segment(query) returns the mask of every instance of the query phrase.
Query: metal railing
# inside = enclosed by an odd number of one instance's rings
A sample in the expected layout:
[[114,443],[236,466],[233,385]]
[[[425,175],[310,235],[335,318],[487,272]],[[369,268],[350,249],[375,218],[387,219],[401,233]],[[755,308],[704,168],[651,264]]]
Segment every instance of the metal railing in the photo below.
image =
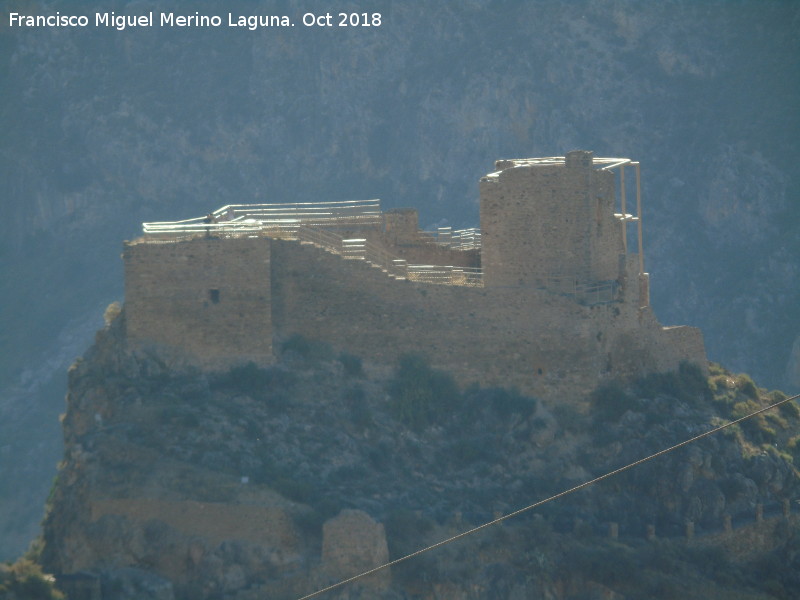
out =
[[476,287],[483,287],[482,273],[481,269],[475,268],[455,266],[425,265],[407,265],[407,278],[412,281],[444,285],[454,285]]
[[418,232],[418,237],[423,241],[440,245],[453,249],[460,250],[481,249],[481,232],[479,228],[471,228],[455,230],[449,227],[443,227],[433,231],[426,231],[422,230]]
[[295,231],[295,236],[300,242],[310,243],[348,260],[362,260],[371,265],[380,269],[390,277],[432,284],[479,287],[483,285],[481,269],[462,267],[430,265],[409,265],[406,260],[397,257],[365,238],[345,238],[333,232],[303,225]]
[[382,215],[378,198],[369,200],[354,200],[313,203],[234,204],[225,206],[213,212],[212,216],[219,220],[232,221],[252,219],[267,223],[294,220],[310,226],[365,226],[382,224]]
[[[434,284],[472,286],[483,286],[481,269],[450,266],[426,265],[408,265],[406,261],[391,254],[382,246],[369,241],[366,237],[346,238],[335,230],[380,226],[382,222],[379,200],[316,203],[227,205],[206,216],[180,221],[143,223],[143,230],[150,243],[169,243],[202,235],[212,235],[219,237],[260,236],[297,241],[314,245],[348,260],[362,260],[386,273],[390,277]],[[441,227],[430,241],[458,249],[480,248],[480,231],[476,229],[452,230]],[[424,240],[427,232],[419,232]]]
[[359,228],[378,227],[382,224],[382,216],[379,199],[310,203],[244,204],[225,205],[206,216],[179,221],[143,223],[143,232],[147,235],[197,234],[236,235],[264,233],[273,237],[283,237],[283,232],[295,230],[301,226],[322,226],[336,228],[355,227]]

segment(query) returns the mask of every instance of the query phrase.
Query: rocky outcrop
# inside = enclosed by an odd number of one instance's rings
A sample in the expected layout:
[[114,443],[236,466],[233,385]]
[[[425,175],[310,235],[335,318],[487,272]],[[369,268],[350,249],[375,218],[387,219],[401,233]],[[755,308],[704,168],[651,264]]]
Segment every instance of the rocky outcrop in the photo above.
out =
[[[597,391],[593,397],[577,404],[544,403],[505,389],[459,388],[416,356],[392,372],[350,356],[335,357],[326,346],[307,340],[287,340],[279,362],[268,370],[244,365],[216,375],[188,368],[174,357],[127,349],[123,314],[98,335],[95,346],[71,369],[67,411],[64,419],[65,455],[45,523],[43,564],[67,582],[89,577],[102,589],[152,589],[153,598],[242,600],[301,596],[546,497],[706,430],[711,424],[772,400],[746,379],[714,368],[710,381],[691,368]],[[726,516],[752,521],[756,503],[769,508],[800,496],[800,477],[787,456],[797,448],[792,436],[800,421],[797,409],[787,408],[587,489],[473,538],[379,572],[340,593],[341,598],[376,597],[393,600],[415,594],[467,598],[547,597],[561,599],[592,594],[640,597],[650,581],[645,575],[631,583],[616,579],[608,564],[651,555],[656,572],[672,544],[685,544],[686,522],[692,521],[697,540],[720,531]],[[759,560],[788,541],[764,534]],[[716,569],[746,570],[756,557],[735,564],[721,554]],[[648,526],[654,526],[661,545],[641,554]],[[603,540],[612,521],[620,538],[610,546]],[[691,575],[705,582],[708,575],[698,569]],[[136,596],[110,595],[104,591],[103,600]],[[687,561],[710,561],[706,554]]]
[[[0,112],[3,116],[0,161],[3,210],[0,222],[0,280],[5,281],[0,348],[0,452],[14,485],[0,490],[0,552],[10,560],[34,537],[61,452],[55,430],[64,395],[62,373],[90,342],[104,305],[122,296],[119,262],[120,240],[136,235],[139,222],[168,219],[213,209],[223,202],[308,201],[382,197],[386,207],[420,205],[422,227],[477,225],[476,182],[496,156],[551,156],[585,146],[642,160],[647,267],[658,273],[651,300],[661,321],[702,327],[709,356],[772,387],[783,387],[786,362],[798,333],[798,209],[791,193],[797,186],[796,64],[798,4],[792,3],[621,2],[602,0],[563,3],[442,0],[435,3],[379,3],[386,19],[380,28],[347,30],[345,42],[332,32],[300,26],[250,32],[241,28],[88,28],[0,27]],[[42,15],[79,12],[51,0],[39,0],[10,9]],[[255,14],[252,1],[207,2],[197,11]],[[171,4],[122,1],[114,5],[118,15],[171,9]],[[324,3],[276,2],[296,18]],[[107,2],[85,2],[80,13],[108,12]]]

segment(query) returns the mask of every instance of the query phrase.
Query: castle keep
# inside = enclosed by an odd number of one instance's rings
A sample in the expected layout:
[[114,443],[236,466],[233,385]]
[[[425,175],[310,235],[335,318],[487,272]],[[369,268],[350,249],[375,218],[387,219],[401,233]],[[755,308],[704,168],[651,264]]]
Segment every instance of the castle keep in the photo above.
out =
[[[143,238],[124,244],[127,337],[134,346],[154,345],[174,350],[191,363],[218,370],[247,360],[266,365],[273,360],[273,343],[296,334],[330,343],[335,349],[389,364],[406,352],[426,352],[435,366],[449,370],[464,384],[514,385],[527,392],[549,398],[586,393],[606,379],[675,369],[685,360],[705,368],[706,360],[701,331],[690,327],[662,327],[649,307],[648,274],[644,272],[639,164],[630,160],[594,158],[591,152],[575,151],[563,157],[496,161],[495,171],[480,179],[480,230],[420,232],[415,209],[381,211],[378,200],[304,204],[228,205],[203,218],[171,223],[145,223]],[[635,197],[628,198],[627,188],[635,188]]]

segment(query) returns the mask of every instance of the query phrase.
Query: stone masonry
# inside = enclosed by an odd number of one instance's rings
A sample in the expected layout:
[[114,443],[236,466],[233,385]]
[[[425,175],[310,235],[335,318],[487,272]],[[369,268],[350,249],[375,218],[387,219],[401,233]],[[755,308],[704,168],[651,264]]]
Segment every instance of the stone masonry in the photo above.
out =
[[187,242],[143,243],[127,244],[123,255],[125,266],[125,306],[127,333],[130,340],[172,348],[179,348],[189,361],[210,368],[229,362],[250,361],[268,364],[272,359],[270,268],[270,240],[265,238],[220,239],[209,237],[200,237]]
[[320,244],[301,240],[298,233],[263,231],[224,235],[201,233],[187,237],[143,238],[126,244],[124,254],[126,273],[125,315],[129,342],[134,345],[155,345],[182,353],[188,361],[214,370],[249,361],[264,365],[273,361],[272,343],[296,334],[330,343],[335,349],[389,364],[406,352],[426,352],[434,366],[450,370],[462,384],[511,385],[549,400],[586,394],[607,379],[675,369],[684,361],[707,367],[701,331],[690,327],[662,327],[649,307],[648,274],[643,272],[641,256],[627,251],[626,227],[640,217],[614,212],[619,193],[609,161],[628,159],[594,159],[591,152],[575,151],[562,158],[503,160],[480,183],[481,248],[455,248],[419,233],[415,209],[399,209],[382,214],[379,224],[327,228],[325,235],[379,249],[382,254],[411,262],[470,269],[483,268],[481,285],[436,285],[407,277],[392,277],[368,260],[348,260]]
[[[337,582],[390,562],[389,553],[384,526],[374,520],[365,511],[345,509],[340,514],[324,523],[323,528],[322,563],[323,570]],[[391,571],[387,568],[360,580],[359,584],[373,592],[387,591],[391,582]]]

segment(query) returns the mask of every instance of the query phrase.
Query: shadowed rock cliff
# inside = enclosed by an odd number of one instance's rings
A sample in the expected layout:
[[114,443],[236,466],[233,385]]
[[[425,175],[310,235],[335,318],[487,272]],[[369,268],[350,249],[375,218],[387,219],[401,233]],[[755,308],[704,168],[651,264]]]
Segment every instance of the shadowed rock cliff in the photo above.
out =
[[[215,375],[182,366],[177,358],[126,349],[123,314],[98,335],[94,347],[72,367],[64,426],[65,456],[50,502],[41,557],[46,570],[64,575],[82,573],[100,588],[149,586],[164,590],[164,598],[293,598],[509,512],[705,431],[713,424],[782,397],[757,389],[751,380],[715,367],[709,380],[693,367],[602,388],[583,401],[545,403],[505,389],[457,388],[448,374],[432,370],[420,356],[407,356],[396,368],[366,363],[351,355],[335,356],[327,345],[298,337],[283,341],[281,362],[266,370],[244,365]],[[800,495],[800,478],[791,461],[798,453],[799,410],[794,404],[732,429],[464,541],[364,581],[334,597],[405,597],[496,598],[543,596],[562,599],[605,593],[657,598],[661,588],[693,597],[779,598],[792,582],[792,569],[774,568],[769,589],[753,575],[772,553],[791,552],[796,517],[780,517],[782,503]],[[757,548],[722,530],[726,514],[737,527],[753,521],[757,504],[766,508]],[[616,523],[619,540],[604,540],[611,522]],[[685,542],[686,522],[692,522],[696,542]],[[654,526],[659,543],[645,541],[648,526]],[[639,573],[624,578],[616,561]],[[132,597],[104,592],[103,599]]]

